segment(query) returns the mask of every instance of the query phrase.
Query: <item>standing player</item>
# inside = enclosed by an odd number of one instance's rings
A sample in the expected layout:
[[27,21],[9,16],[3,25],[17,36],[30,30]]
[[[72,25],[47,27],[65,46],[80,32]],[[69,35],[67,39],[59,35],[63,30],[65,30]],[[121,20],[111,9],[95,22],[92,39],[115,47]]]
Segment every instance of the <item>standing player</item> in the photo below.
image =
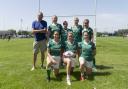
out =
[[57,22],[58,18],[55,14],[53,17],[52,15],[52,24],[48,27],[49,37],[51,39],[53,39],[53,35],[54,31],[58,31],[59,33],[60,38],[61,37],[62,25],[58,23]]
[[67,39],[67,33],[72,31],[72,30],[68,28],[68,23],[69,22],[65,21],[63,23],[63,28],[61,38],[63,44]]
[[80,65],[81,77],[82,82],[84,79],[84,67],[86,67],[86,73],[87,77],[91,77],[92,75],[93,60],[93,56],[97,53],[96,52],[95,44],[89,40],[89,36],[87,31],[84,31],[83,34],[84,37],[82,42],[81,42],[79,46],[80,46],[81,50],[81,54],[79,58]]
[[[92,29],[89,25],[89,20],[87,19],[86,18],[83,22],[83,31],[87,31],[89,36],[89,40],[93,42],[93,36],[94,38],[93,34],[93,30]],[[95,55],[93,58],[93,71],[97,71],[96,66],[95,59]]]
[[59,65],[61,60],[61,56],[62,54],[61,53],[62,49],[62,45],[60,40],[59,37],[59,32],[58,31],[54,31],[53,36],[54,38],[50,40],[49,39],[48,45],[47,52],[48,50],[47,57],[47,80],[50,81],[50,80],[51,66],[53,68],[54,72],[54,73],[57,79],[59,76],[58,77],[59,73]]
[[40,49],[41,53],[41,59],[42,65],[41,65],[43,68],[43,63],[45,58],[46,44],[46,40],[47,26],[47,22],[41,19],[43,19],[43,13],[41,12],[39,12],[37,16],[37,20],[35,20],[32,24],[32,32],[34,35],[35,41],[34,39],[33,48],[33,66],[31,70],[32,72],[35,68],[36,61],[37,59],[37,55]]
[[82,40],[82,26],[78,24],[79,22],[79,20],[76,16],[74,19],[74,24],[71,28],[71,29],[73,32],[74,40],[77,42],[81,42]]
[[89,27],[89,20],[87,19],[86,18],[83,22],[83,32],[86,31],[87,31],[89,36],[89,40],[93,42],[93,31],[91,27]]
[[73,37],[73,33],[72,32],[68,32],[67,39],[67,41],[65,41],[64,46],[64,55],[63,53],[64,56],[63,61],[67,66],[66,70],[67,74],[67,84],[70,85],[71,85],[70,78],[70,73],[72,73],[75,66],[76,58],[76,53],[78,53],[78,47],[77,42],[74,41]]

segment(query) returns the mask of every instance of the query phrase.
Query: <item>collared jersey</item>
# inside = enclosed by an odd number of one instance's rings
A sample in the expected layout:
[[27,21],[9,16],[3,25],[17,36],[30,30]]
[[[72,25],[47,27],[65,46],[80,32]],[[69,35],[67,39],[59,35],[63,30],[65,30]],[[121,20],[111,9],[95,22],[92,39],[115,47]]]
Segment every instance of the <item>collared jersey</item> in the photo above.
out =
[[73,41],[75,42],[72,43],[68,41],[65,41],[64,46],[64,50],[66,51],[70,51],[74,53],[76,53],[78,48],[78,46],[77,42]]
[[51,55],[54,56],[60,56],[61,55],[61,51],[62,47],[61,41],[58,42],[58,43],[53,40],[55,39],[51,39],[50,41],[49,39],[48,45],[49,46],[47,46],[49,50]]
[[95,44],[93,42],[89,41],[88,43],[84,41],[82,41],[79,45],[79,46],[81,50],[81,55],[80,56],[85,58],[85,60],[90,61],[92,61],[93,57],[93,52],[95,49]]
[[73,32],[74,40],[77,42],[81,42],[82,40],[82,26],[80,25],[76,26],[72,26],[71,29]]
[[61,40],[63,44],[67,39],[67,36],[68,32],[72,32],[72,30],[67,28],[68,29],[65,29],[63,28],[61,36]]
[[54,31],[58,31],[61,38],[61,34],[62,28],[61,24],[57,24],[59,23],[55,24],[51,24],[48,28],[49,33],[50,31],[50,36],[49,36],[52,40],[53,38]]

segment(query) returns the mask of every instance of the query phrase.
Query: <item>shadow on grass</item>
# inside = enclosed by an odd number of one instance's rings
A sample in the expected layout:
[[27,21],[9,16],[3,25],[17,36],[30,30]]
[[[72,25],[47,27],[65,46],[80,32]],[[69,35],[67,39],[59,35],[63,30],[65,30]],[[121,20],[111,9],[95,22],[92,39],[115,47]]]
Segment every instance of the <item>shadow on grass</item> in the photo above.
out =
[[90,76],[88,76],[87,80],[92,81],[95,79],[95,76],[108,76],[112,74],[109,72],[92,72],[94,73]]
[[70,75],[74,77],[75,77],[76,80],[73,81],[80,81],[80,71],[75,71]]
[[96,76],[107,76],[112,74],[109,72],[94,72],[93,75]]
[[96,65],[96,68],[101,70],[108,69],[112,69],[114,68],[110,66],[100,65]]

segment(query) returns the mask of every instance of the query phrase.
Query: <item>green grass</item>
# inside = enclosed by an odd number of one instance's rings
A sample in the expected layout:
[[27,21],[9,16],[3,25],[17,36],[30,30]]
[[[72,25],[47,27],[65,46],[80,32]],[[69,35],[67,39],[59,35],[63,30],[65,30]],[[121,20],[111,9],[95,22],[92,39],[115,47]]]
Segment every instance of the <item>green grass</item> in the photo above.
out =
[[93,89],[94,87],[97,89],[128,89],[128,38],[122,39],[124,38],[116,37],[107,37],[109,38],[103,37],[105,38],[97,38],[97,52],[96,59],[98,72],[94,73],[94,79],[92,80],[86,80],[83,82],[79,81],[79,75],[80,75],[78,66],[75,70],[74,75],[71,77],[72,81],[72,85],[68,87],[65,81],[66,77],[65,69],[62,68],[60,71],[62,76],[62,81],[56,81],[56,80],[53,74],[52,75],[52,81],[49,83],[46,82],[46,73],[45,69],[40,69],[41,62],[40,61],[40,53],[38,56],[37,65],[38,69],[34,71],[30,71],[30,70],[32,66],[32,47],[33,39],[12,39],[12,40],[8,42],[7,40],[0,40],[0,89]]

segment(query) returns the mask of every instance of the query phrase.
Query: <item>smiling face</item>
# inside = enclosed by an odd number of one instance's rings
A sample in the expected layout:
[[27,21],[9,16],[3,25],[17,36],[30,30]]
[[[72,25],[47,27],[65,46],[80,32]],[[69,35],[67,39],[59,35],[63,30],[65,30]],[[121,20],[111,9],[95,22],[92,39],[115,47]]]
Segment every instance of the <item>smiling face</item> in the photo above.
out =
[[59,32],[55,31],[53,35],[54,37],[54,39],[59,39]]
[[73,41],[73,33],[72,32],[68,32],[67,38],[69,42],[70,40],[70,42]]
[[84,37],[84,40],[87,41],[89,40],[89,37],[87,32],[85,32],[83,33]]
[[63,27],[66,28],[68,27],[68,22],[66,21],[63,22]]
[[79,20],[76,16],[74,19],[74,25],[78,25],[79,21]]
[[55,14],[53,17],[52,15],[52,21],[53,23],[57,23],[58,18]]
[[83,23],[83,26],[86,28],[90,27],[89,26],[89,20],[87,19],[85,19]]

